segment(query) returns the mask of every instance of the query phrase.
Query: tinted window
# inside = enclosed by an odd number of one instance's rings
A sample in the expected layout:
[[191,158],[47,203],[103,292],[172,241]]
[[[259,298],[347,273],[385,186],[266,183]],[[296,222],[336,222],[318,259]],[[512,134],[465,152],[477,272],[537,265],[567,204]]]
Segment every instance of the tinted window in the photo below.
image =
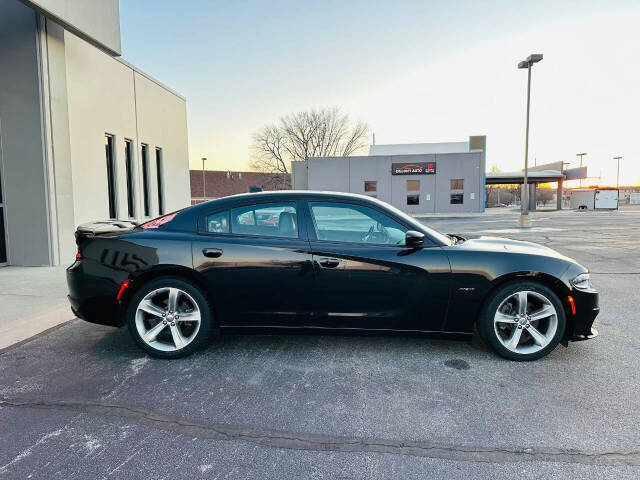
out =
[[148,147],[146,144],[142,144],[141,150],[142,162],[142,169],[143,191],[143,197],[144,215],[148,217],[150,214],[149,187],[149,181],[148,174],[149,176],[148,155]]
[[220,212],[207,216],[207,232],[212,233],[230,233],[229,224],[229,211],[223,211],[225,212]]
[[109,217],[113,219],[117,218],[116,201],[115,170],[113,140],[113,135],[105,135],[105,149],[106,159],[107,177],[108,201]]
[[162,215],[164,212],[164,205],[163,182],[163,175],[162,148],[156,148],[156,165],[157,185],[158,203],[159,213]]
[[231,210],[231,229],[234,234],[296,238],[298,237],[297,214],[295,202],[284,202],[280,203],[258,204],[236,208]]
[[126,176],[127,198],[127,209],[129,217],[135,217],[135,206],[133,176],[132,142],[131,140],[130,140],[125,140],[125,164]]
[[392,219],[376,210],[364,206],[326,202],[311,202],[310,207],[317,235],[319,240],[359,243],[398,245],[404,245],[406,228]]
[[7,260],[7,256],[5,239],[4,224],[4,208],[0,205],[0,263],[5,263]]
[[415,194],[417,195],[409,194],[411,195],[407,195],[407,205],[418,205],[419,203],[419,195]]
[[463,204],[463,194],[451,194],[450,201],[451,204]]

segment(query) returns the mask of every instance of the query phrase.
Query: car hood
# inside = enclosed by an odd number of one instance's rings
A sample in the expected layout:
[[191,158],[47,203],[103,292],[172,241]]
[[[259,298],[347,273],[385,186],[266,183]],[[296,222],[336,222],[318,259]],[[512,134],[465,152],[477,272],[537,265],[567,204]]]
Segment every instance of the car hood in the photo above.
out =
[[565,259],[575,262],[576,261],[548,247],[536,243],[497,237],[483,236],[478,238],[469,239],[453,246],[463,249],[470,249],[480,251],[501,252],[525,254],[538,255]]

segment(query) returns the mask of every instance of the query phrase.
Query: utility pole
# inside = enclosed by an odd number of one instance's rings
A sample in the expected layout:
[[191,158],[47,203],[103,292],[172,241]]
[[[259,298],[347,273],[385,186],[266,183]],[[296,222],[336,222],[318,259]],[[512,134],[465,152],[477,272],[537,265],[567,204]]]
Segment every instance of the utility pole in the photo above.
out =
[[617,156],[612,158],[615,160],[617,160],[617,180],[616,187],[619,188],[619,183],[620,165],[620,161],[622,157],[621,156]]
[[528,69],[527,98],[526,121],[525,146],[525,157],[524,174],[523,189],[521,203],[521,215],[519,219],[519,227],[531,227],[531,220],[529,216],[528,193],[528,158],[529,136],[530,101],[531,77],[531,69],[534,63],[537,63],[543,59],[543,54],[532,54],[527,57],[527,59],[518,63],[518,69]]
[[[566,186],[563,184],[566,182],[562,182],[562,188],[558,189],[560,190],[557,194],[561,195],[561,200],[560,204],[563,208],[564,206],[564,202],[565,196],[564,194]],[[571,162],[563,162],[563,172],[562,172],[566,177],[566,170],[567,170],[570,163]]]
[[205,172],[205,163],[207,159],[208,158],[204,157],[202,159],[202,170],[203,190],[203,199],[206,199],[206,191]]

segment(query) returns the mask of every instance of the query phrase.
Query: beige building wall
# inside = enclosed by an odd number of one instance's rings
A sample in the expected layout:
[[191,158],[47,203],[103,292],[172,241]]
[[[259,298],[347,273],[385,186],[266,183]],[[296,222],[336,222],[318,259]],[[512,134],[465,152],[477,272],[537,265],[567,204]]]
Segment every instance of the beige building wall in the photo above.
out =
[[[102,52],[69,32],[65,32],[68,94],[69,98],[69,123],[73,177],[75,221],[76,225],[89,221],[109,218],[107,174],[104,139],[106,134],[113,135],[116,171],[117,218],[128,219],[125,156],[125,140],[133,140],[135,220],[141,221],[159,215],[158,192],[155,150],[160,147],[162,154],[162,172],[164,208],[165,213],[187,206],[190,202],[189,176],[186,120],[186,100],[137,71],[131,66]],[[144,216],[141,148],[143,143],[148,145],[149,159],[149,195],[151,210],[149,217]]]
[[119,6],[119,0],[20,0],[26,5],[60,25],[67,30],[75,33],[99,48],[103,49],[113,55],[121,55],[121,48]]
[[[156,175],[155,148],[159,146],[162,150],[165,213],[182,208],[190,204],[191,193],[190,188],[186,108],[186,101],[181,97],[175,94],[136,71],[135,80],[139,141],[148,144],[150,148],[150,177],[152,190],[151,203],[153,212],[157,213],[157,188]],[[142,175],[138,175],[140,182]]]
[[[163,213],[167,213],[190,205],[190,193],[185,98],[112,54],[119,43],[118,0],[79,1],[50,0],[36,1],[0,0],[0,153],[0,180],[2,187],[0,235],[6,240],[6,262],[3,245],[0,241],[0,265],[55,265],[71,263],[76,250],[74,232],[78,224],[110,218],[105,142],[105,133],[114,137],[116,219],[129,219],[125,159],[125,139],[132,140],[134,214],[130,217],[139,222],[159,215],[158,182],[155,154],[156,148],[162,148]],[[149,153],[149,215],[144,215],[142,186],[141,143],[147,144]],[[106,48],[101,42],[109,43],[113,49]],[[107,16],[106,25],[98,25]]]

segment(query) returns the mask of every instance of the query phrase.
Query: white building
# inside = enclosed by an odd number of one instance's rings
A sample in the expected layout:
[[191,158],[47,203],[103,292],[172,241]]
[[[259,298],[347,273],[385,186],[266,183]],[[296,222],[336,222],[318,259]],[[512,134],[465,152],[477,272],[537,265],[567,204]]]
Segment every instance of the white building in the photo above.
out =
[[77,225],[93,220],[111,218],[142,220],[189,205],[190,196],[185,98],[121,59],[118,0],[0,0],[0,264],[27,265],[53,265],[71,263],[75,250],[74,230]]
[[371,145],[368,156],[334,157],[311,158],[303,162],[292,162],[292,184],[294,189],[324,190],[357,193],[375,197],[411,214],[454,212],[484,212],[486,148],[486,136],[471,136],[467,142]]

